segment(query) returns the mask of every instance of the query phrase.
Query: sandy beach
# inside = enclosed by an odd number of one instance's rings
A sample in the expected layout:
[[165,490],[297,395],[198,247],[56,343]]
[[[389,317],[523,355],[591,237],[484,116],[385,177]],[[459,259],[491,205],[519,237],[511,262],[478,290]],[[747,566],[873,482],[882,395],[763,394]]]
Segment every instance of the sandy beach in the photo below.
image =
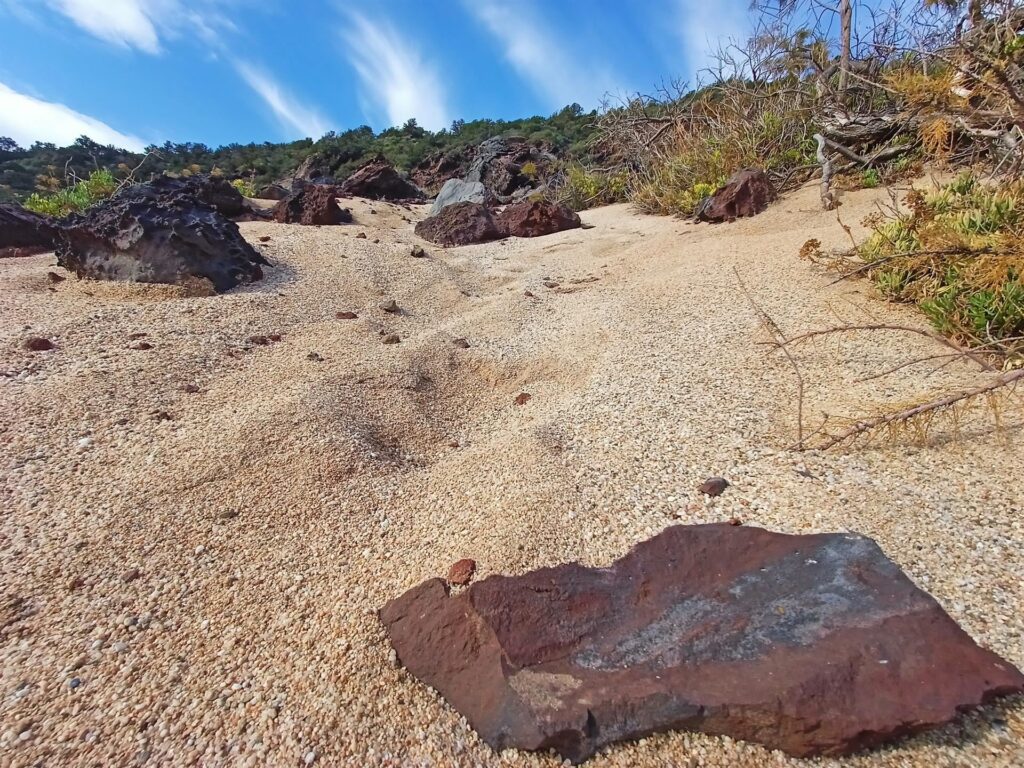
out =
[[[425,208],[352,200],[356,224],[317,228],[259,222],[240,224],[243,234],[275,265],[261,282],[217,296],[175,287],[79,281],[56,266],[52,254],[0,261],[0,465],[4,477],[0,529],[0,765],[555,766],[556,757],[490,749],[445,702],[398,666],[376,613],[384,602],[468,556],[478,562],[477,579],[572,560],[603,566],[669,525],[730,520],[791,533],[854,531],[870,536],[979,643],[1024,668],[1024,495],[1021,397],[1002,403],[999,430],[983,408],[963,415],[956,432],[939,425],[924,443],[908,435],[822,452],[795,453],[797,393],[792,367],[763,343],[769,338],[738,280],[786,334],[857,321],[927,326],[917,309],[884,303],[867,281],[840,281],[797,256],[805,239],[843,248],[849,237],[812,185],[786,197],[759,217],[717,226],[635,214],[626,204],[585,211],[585,229],[448,250],[423,242],[412,233]],[[587,765],[606,766],[1018,766],[1024,764],[1024,700],[986,707],[949,728],[851,759],[806,762],[731,740],[674,732],[610,748]],[[913,334],[848,334],[799,347],[806,427],[816,429],[823,413],[856,418],[984,379],[973,367],[920,364],[885,378],[866,378],[936,350],[938,343]],[[848,193],[839,212],[856,237],[883,191]],[[712,474],[733,484],[711,500],[695,489]],[[50,338],[56,349],[30,353],[21,346],[30,335]]]

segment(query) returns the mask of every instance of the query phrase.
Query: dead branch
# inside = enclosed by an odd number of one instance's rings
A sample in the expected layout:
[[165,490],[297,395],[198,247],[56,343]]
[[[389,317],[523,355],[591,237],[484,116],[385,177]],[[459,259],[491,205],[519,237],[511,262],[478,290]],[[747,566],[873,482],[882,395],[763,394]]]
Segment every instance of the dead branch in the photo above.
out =
[[938,342],[956,352],[959,356],[969,359],[985,371],[993,372],[996,368],[981,356],[967,349],[961,347],[951,340],[939,334],[923,329],[894,324],[878,323],[870,324],[838,326],[810,331],[786,340],[784,346],[795,345],[811,339],[827,335],[869,331],[884,331],[903,332],[917,334]]
[[932,401],[899,411],[859,421],[847,430],[830,438],[815,448],[821,450],[826,450],[879,428],[899,423],[906,423],[978,397],[988,395],[1003,388],[1012,386],[1024,377],[1024,369],[1018,369],[1001,375],[985,385],[953,393]]
[[733,270],[740,286],[758,317],[767,331],[772,335],[774,341],[786,356],[795,374],[797,382],[797,441],[795,445],[797,450],[804,450],[803,410],[804,400],[804,381],[803,376],[795,359],[789,351],[786,338],[779,327],[766,311],[757,304],[735,266]]
[[817,159],[822,168],[822,176],[820,190],[820,197],[824,210],[834,210],[837,204],[835,197],[830,188],[833,169],[832,162],[825,150],[827,143],[827,139],[820,133],[816,133],[813,137],[817,143]]

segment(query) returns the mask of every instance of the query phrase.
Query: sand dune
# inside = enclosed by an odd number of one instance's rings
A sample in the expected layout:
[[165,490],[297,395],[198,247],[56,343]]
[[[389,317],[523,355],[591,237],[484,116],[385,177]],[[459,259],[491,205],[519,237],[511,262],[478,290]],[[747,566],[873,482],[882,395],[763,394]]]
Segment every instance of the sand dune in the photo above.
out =
[[[1024,486],[1019,438],[1024,409],[1014,404],[1003,414],[1006,431],[993,433],[982,415],[967,418],[960,441],[938,432],[926,446],[900,440],[848,451],[793,454],[797,392],[787,362],[768,354],[759,320],[737,283],[736,269],[757,301],[787,333],[867,318],[924,326],[917,311],[880,302],[867,283],[839,283],[796,256],[806,238],[841,247],[848,236],[808,187],[756,218],[718,227],[636,215],[623,205],[583,213],[588,229],[448,250],[427,245],[428,258],[412,259],[413,223],[424,211],[356,200],[355,226],[314,228],[247,222],[241,230],[276,265],[260,283],[221,296],[196,296],[172,287],[47,280],[49,255],[0,262],[0,458],[3,468],[0,765],[556,765],[554,758],[490,750],[440,699],[395,666],[375,611],[387,600],[466,556],[478,560],[478,578],[576,559],[602,565],[671,523],[730,520],[791,532],[854,530],[872,537],[980,643],[1024,667]],[[809,425],[823,412],[857,416],[922,395],[981,380],[967,365],[860,382],[867,375],[935,350],[932,341],[911,335],[845,337],[800,348]],[[987,709],[953,728],[843,763],[855,766],[1008,766],[1024,764],[1024,712],[1019,701]],[[753,746],[689,734],[669,734],[614,748],[593,760],[592,766],[784,765],[796,762]],[[881,193],[850,193],[840,213],[854,229]],[[734,483],[718,500],[701,498],[695,487],[715,473]],[[31,334],[51,338],[57,350],[29,354],[20,345]],[[248,340],[273,334],[282,339],[262,346]],[[379,309],[394,298],[398,314]]]

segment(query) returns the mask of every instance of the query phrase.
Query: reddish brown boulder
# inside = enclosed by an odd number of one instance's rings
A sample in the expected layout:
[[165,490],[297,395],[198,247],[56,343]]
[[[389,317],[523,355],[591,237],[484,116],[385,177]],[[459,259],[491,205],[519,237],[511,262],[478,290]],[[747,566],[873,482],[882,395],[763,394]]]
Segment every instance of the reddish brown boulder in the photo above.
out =
[[542,200],[522,202],[507,206],[497,217],[497,225],[504,235],[519,237],[538,237],[570,229],[582,227],[580,217],[569,208],[563,205]]
[[452,598],[444,581],[433,578],[385,605],[380,614],[401,663],[422,681],[439,691],[494,749],[554,750],[571,761],[580,762],[608,743],[670,729],[687,729],[752,741],[799,756],[847,754],[948,722],[961,712],[995,698],[1024,690],[1024,676],[1013,666],[978,645],[867,538],[855,534],[786,535],[725,524],[669,527],[606,569],[567,564],[514,577],[491,576]]
[[273,210],[274,220],[280,223],[290,223],[306,225],[336,225],[353,222],[352,214],[348,209],[339,207],[337,199],[342,193],[336,186],[317,184],[310,184],[277,203]]
[[378,200],[418,200],[423,198],[423,193],[413,184],[402,176],[393,166],[382,157],[378,157],[356,171],[343,182],[342,188],[346,194]]
[[489,209],[482,205],[470,202],[462,202],[446,206],[438,214],[422,220],[415,226],[415,234],[439,245],[451,246],[478,243],[499,239],[502,235]]
[[695,213],[695,218],[700,221],[718,223],[735,220],[737,218],[753,216],[764,211],[777,197],[776,190],[766,174],[759,170],[746,169],[737,172],[711,196],[702,201]]
[[27,256],[54,250],[55,225],[50,218],[30,211],[16,204],[0,204],[0,257],[16,257]]

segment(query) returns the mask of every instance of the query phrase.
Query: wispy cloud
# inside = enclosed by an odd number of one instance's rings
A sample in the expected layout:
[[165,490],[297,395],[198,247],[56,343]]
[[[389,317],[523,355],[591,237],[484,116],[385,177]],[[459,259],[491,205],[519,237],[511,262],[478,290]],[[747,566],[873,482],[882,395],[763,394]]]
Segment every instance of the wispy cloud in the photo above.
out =
[[505,57],[521,76],[529,82],[535,91],[548,100],[551,107],[560,107],[576,102],[595,107],[605,95],[620,90],[618,78],[604,66],[583,60],[569,52],[570,46],[551,31],[552,26],[540,17],[533,6],[522,3],[513,5],[496,0],[463,0],[464,7],[502,44]]
[[45,0],[50,7],[96,38],[126,49],[136,49],[148,54],[162,53],[164,40],[178,36],[185,30],[196,33],[206,44],[218,44],[220,29],[234,29],[234,23],[218,9],[228,0],[193,0],[187,3],[183,0]]
[[151,54],[160,53],[159,35],[151,17],[151,10],[143,0],[53,0],[49,0],[49,4],[84,30],[105,41],[127,48],[134,47]]
[[347,46],[346,53],[361,81],[364,97],[373,102],[373,106],[385,114],[390,125],[399,125],[414,117],[420,125],[431,130],[438,130],[449,125],[451,118],[446,102],[446,95],[435,67],[422,57],[410,40],[404,38],[387,22],[373,22],[353,9],[346,13],[348,24],[341,34]]
[[309,137],[319,140],[329,129],[328,122],[314,109],[302,104],[289,94],[266,72],[248,63],[235,60],[234,65],[239,74],[252,90],[259,95],[284,126],[298,133],[304,138]]
[[748,0],[719,0],[713,3],[706,0],[677,0],[679,38],[683,45],[688,68],[695,74],[700,70],[711,66],[714,62],[713,53],[730,38],[742,42],[750,30],[750,8]]
[[112,144],[121,148],[138,151],[144,148],[145,142],[133,135],[121,133],[102,121],[75,111],[60,103],[50,102],[18,92],[0,82],[0,135],[9,137],[26,146],[35,141],[47,141],[63,146],[71,143],[80,136],[85,135],[102,144]]

